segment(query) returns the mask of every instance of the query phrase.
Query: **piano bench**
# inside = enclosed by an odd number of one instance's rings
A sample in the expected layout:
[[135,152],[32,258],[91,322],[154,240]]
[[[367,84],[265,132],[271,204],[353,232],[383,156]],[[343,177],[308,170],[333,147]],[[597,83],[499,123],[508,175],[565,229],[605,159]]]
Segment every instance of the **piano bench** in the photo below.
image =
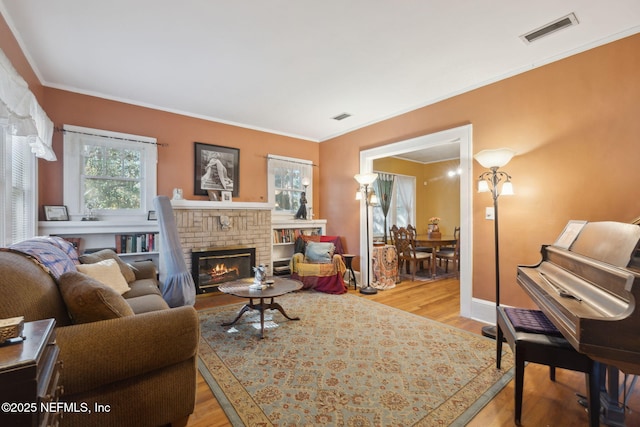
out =
[[550,379],[555,382],[555,368],[562,368],[585,373],[586,377],[589,417],[589,425],[593,427],[599,426],[600,407],[599,390],[599,374],[592,360],[585,355],[576,351],[541,311],[516,308],[497,307],[497,368],[500,369],[503,337],[507,341],[514,355],[515,363],[515,424],[520,425],[521,420],[525,363],[529,362],[550,366]]

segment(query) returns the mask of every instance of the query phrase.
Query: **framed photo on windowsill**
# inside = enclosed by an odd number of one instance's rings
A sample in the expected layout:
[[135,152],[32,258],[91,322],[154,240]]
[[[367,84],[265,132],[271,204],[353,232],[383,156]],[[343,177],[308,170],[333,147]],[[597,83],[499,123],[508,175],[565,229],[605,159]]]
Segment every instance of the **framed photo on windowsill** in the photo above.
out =
[[235,148],[218,146],[196,142],[195,147],[194,180],[194,195],[209,196],[208,190],[225,191],[230,191],[233,197],[238,197],[239,193],[239,149]]
[[44,212],[46,221],[69,221],[69,217],[67,207],[63,205],[58,206],[46,205],[44,207]]

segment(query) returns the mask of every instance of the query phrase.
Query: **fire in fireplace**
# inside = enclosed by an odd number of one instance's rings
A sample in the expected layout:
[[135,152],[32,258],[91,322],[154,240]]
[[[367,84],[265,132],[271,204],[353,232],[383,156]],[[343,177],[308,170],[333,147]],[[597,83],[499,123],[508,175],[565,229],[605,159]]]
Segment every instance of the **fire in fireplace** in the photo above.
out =
[[216,291],[219,284],[243,278],[252,277],[253,272],[252,269],[255,265],[255,248],[243,247],[224,247],[220,248],[211,248],[203,250],[196,250],[192,251],[192,274],[196,287],[197,293],[204,293]]

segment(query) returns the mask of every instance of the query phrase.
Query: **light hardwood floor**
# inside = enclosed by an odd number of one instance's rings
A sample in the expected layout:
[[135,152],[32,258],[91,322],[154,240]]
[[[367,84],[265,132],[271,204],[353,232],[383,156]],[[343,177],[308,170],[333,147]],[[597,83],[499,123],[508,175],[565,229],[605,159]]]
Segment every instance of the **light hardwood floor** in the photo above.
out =
[[[525,381],[522,420],[522,426],[560,426],[567,427],[588,425],[586,410],[577,403],[575,393],[585,394],[585,380],[582,374],[558,369],[555,383],[549,380],[548,367],[529,363],[525,371]],[[431,283],[404,281],[395,288],[379,292],[375,295],[369,296],[362,295],[351,288],[348,292],[363,297],[469,331],[480,334],[483,323],[459,316],[459,282],[453,278]],[[203,378],[198,373],[197,386],[196,407],[188,422],[188,427],[225,427],[231,425]],[[513,426],[514,408],[514,388],[512,380],[468,425],[476,427]],[[240,298],[217,293],[198,296],[195,306],[197,310],[228,304],[242,302]],[[631,395],[626,420],[627,427],[640,426],[640,384]],[[354,327],[358,326],[354,318]]]

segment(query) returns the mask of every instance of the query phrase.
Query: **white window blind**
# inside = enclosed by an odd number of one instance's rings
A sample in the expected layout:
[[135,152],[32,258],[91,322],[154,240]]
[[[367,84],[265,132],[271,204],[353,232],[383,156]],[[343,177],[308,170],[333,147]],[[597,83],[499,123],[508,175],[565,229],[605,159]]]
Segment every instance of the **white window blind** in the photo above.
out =
[[6,246],[34,236],[36,232],[37,205],[36,196],[36,158],[32,155],[30,146],[19,138],[12,136],[2,130],[0,137],[2,143],[0,171],[2,178],[2,186],[1,190],[2,212],[0,234],[1,246]]

